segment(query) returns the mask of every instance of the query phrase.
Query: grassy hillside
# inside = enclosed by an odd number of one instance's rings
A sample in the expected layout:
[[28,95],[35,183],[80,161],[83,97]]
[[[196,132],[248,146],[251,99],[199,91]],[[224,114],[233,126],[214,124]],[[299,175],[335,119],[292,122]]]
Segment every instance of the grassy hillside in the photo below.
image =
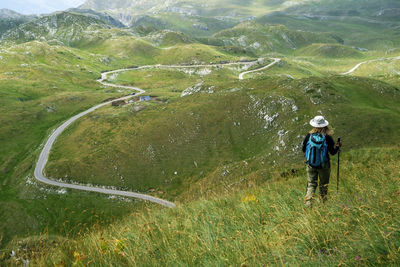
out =
[[106,13],[97,12],[93,10],[89,9],[84,9],[74,8],[70,8],[72,9],[68,9],[68,12],[83,14],[87,16],[95,18],[113,26],[120,28],[122,28],[126,26],[121,22],[117,20],[111,16]]
[[400,86],[400,56],[391,57],[379,58],[376,60],[372,60],[360,66],[352,75],[363,76],[367,76],[393,84],[397,86]]
[[193,37],[197,37],[210,36],[224,29],[231,28],[239,22],[228,20],[223,20],[211,17],[195,16],[186,16],[181,14],[167,13],[162,13],[155,15],[136,16],[130,24],[131,29],[143,35],[157,31],[166,29],[170,30],[179,31]]
[[[32,174],[37,155],[40,151],[40,145],[51,131],[63,121],[75,114],[109,98],[129,94],[127,92],[112,88],[104,88],[95,81],[103,70],[131,66],[135,64],[153,63],[157,60],[178,64],[179,60],[187,60],[184,62],[209,60],[215,58],[216,61],[234,59],[228,55],[223,55],[212,48],[201,45],[182,48],[184,57],[177,59],[178,49],[166,50],[155,48],[148,43],[140,40],[135,43],[133,38],[125,42],[115,42],[121,46],[105,45],[99,48],[100,54],[94,54],[96,47],[87,46],[89,51],[61,46],[49,45],[43,42],[30,42],[22,44],[1,47],[0,58],[0,96],[1,110],[0,121],[2,125],[0,132],[0,181],[2,194],[1,199],[0,246],[4,246],[11,238],[41,232],[47,227],[49,232],[67,235],[79,233],[83,225],[88,227],[98,220],[96,216],[110,222],[132,209],[132,202],[115,202],[106,196],[61,190],[34,182]],[[139,51],[145,51],[148,47],[150,52],[144,53],[142,58],[136,57]],[[91,211],[68,219],[71,214],[79,214],[83,210]],[[82,205],[75,205],[76,202],[83,202]],[[118,48],[122,55],[117,54]],[[59,212],[65,209],[69,212]]]
[[[144,39],[128,35],[126,36],[115,36],[109,39],[101,37],[92,39],[89,43],[79,45],[85,51],[98,54],[104,56],[104,63],[108,64],[108,69],[113,69],[113,66],[121,66],[125,67],[142,65],[171,64],[176,64],[180,63],[185,64],[197,63],[201,62],[206,63],[224,61],[233,61],[238,58],[223,51],[219,51],[218,48],[197,43],[184,43],[190,41],[185,36],[178,33],[167,33],[169,32],[158,35],[154,35]],[[164,45],[169,47],[158,47]]]
[[[368,17],[373,18],[379,20],[383,19],[384,20],[390,19],[399,21],[399,17],[390,16],[389,9],[396,12],[400,7],[400,3],[395,0],[383,0],[379,1],[371,0],[337,0],[335,1],[323,0],[321,1],[314,1],[306,3],[293,7],[289,8],[288,12],[292,13],[301,14],[309,14],[323,16],[339,16],[362,17]],[[390,14],[394,15],[395,13]]]
[[[262,263],[280,265],[398,265],[398,171],[398,147],[400,120],[400,64],[398,8],[396,2],[363,0],[363,8],[349,7],[357,2],[350,0],[309,2],[276,0],[222,1],[115,1],[89,0],[96,10],[110,9],[105,13],[83,9],[51,14],[17,25],[1,37],[0,53],[0,265],[18,265],[29,259],[33,265],[174,265],[247,265]],[[110,186],[146,193],[176,202],[179,207],[169,211],[140,201],[46,186],[33,179],[33,171],[41,146],[53,129],[72,116],[107,99],[127,95],[131,91],[103,86],[96,82],[102,71],[145,65],[170,64],[186,65],[255,60],[260,57],[266,57],[247,66],[180,68],[171,69],[161,66],[111,75],[108,82],[142,87],[152,97],[151,101],[130,103],[120,107],[106,106],[74,123],[57,141],[46,170],[49,176],[68,181]],[[343,191],[340,195],[330,194],[331,200],[325,207],[318,204],[313,211],[301,209],[306,178],[299,145],[309,128],[308,121],[317,114],[326,115],[337,135],[344,139]],[[281,58],[280,62],[271,68],[246,75],[244,80],[237,79],[240,72],[269,64],[272,57]],[[341,75],[361,62],[365,62],[353,74]],[[328,231],[320,225],[321,220],[329,226]]]
[[[184,91],[194,93],[181,98],[169,99],[142,104],[136,103],[120,108],[109,108],[82,119],[65,132],[56,144],[50,158],[47,173],[53,177],[64,177],[69,180],[138,189],[144,192],[153,188],[162,188],[161,196],[173,199],[183,193],[192,182],[203,178],[220,167],[230,167],[243,160],[261,157],[255,164],[265,161],[266,166],[283,166],[288,162],[302,161],[299,145],[309,127],[307,123],[312,116],[319,112],[327,116],[337,131],[348,143],[348,148],[395,144],[396,128],[400,126],[400,117],[398,112],[399,90],[387,84],[369,79],[335,76],[317,78],[313,77],[294,80],[286,78],[274,78],[260,75],[240,83],[232,71],[224,69],[205,75],[164,72],[160,73],[144,72],[130,76],[138,79],[138,84],[144,88],[152,88],[149,94],[160,97],[181,93],[187,87],[192,87]],[[170,86],[162,80],[169,80],[175,86]],[[209,187],[216,186],[210,181]]]
[[222,40],[225,45],[231,45],[247,49],[253,51],[257,54],[261,55],[270,52],[290,53],[299,48],[316,43],[336,43],[340,41],[340,38],[332,34],[324,33],[316,33],[304,31],[292,30],[282,25],[264,25],[251,21],[244,22],[230,29],[224,30],[214,35],[214,37]]
[[166,28],[184,32],[184,33],[194,37],[210,36],[222,30],[230,28],[237,24],[237,21],[226,20],[222,20],[217,18],[206,16],[187,16],[179,14],[169,13],[163,13],[158,16],[167,25]]
[[36,18],[35,16],[31,16],[23,15],[8,9],[0,9],[0,37],[1,37],[3,33],[7,32],[7,31],[20,25]]
[[187,44],[195,42],[188,36],[180,32],[177,32],[169,30],[165,30],[163,31],[157,31],[150,34],[146,36],[146,39],[150,40],[154,45],[162,47],[169,47],[178,44]]
[[311,45],[303,48],[296,52],[297,55],[305,56],[309,56],[320,57],[325,58],[325,57],[338,59],[339,58],[362,58],[363,56],[362,52],[354,48],[338,44],[313,44]]
[[286,26],[291,29],[316,32],[331,32],[338,36],[340,36],[344,44],[374,50],[385,50],[397,47],[400,41],[396,28],[399,25],[391,23],[382,23],[378,21],[368,19],[361,17],[347,17],[335,16],[331,17],[321,16],[310,16],[306,14],[298,15],[293,15],[285,13],[273,13],[257,19],[258,22],[264,24],[281,24]]
[[[2,193],[0,197],[0,244],[1,248],[15,236],[25,236],[31,233],[41,232],[47,227],[50,232],[67,234],[79,232],[82,225],[88,226],[96,221],[96,217],[113,220],[114,216],[119,216],[132,207],[130,203],[114,203],[105,197],[100,199],[97,195],[75,192],[67,192],[58,188],[47,187],[35,182],[32,176],[32,172],[41,144],[54,127],[73,115],[111,97],[121,96],[122,93],[112,89],[104,89],[95,81],[100,71],[107,67],[101,62],[102,56],[97,56],[78,50],[64,47],[50,46],[44,43],[31,42],[10,47],[2,47],[0,54],[0,122],[2,126],[0,132],[0,189]],[[83,214],[73,218],[72,214]],[[80,213],[87,209],[87,213]],[[77,202],[81,202],[78,207]]]
[[[400,159],[397,147],[361,149],[342,154],[340,190],[336,195],[336,177],[332,175],[328,202],[324,204],[318,202],[312,210],[304,208],[305,173],[302,168],[298,173],[286,175],[277,175],[274,182],[256,186],[250,180],[243,180],[239,192],[226,186],[223,190],[215,189],[211,190],[206,198],[186,204],[172,210],[168,210],[149,206],[142,211],[133,213],[124,220],[108,228],[102,228],[75,240],[50,239],[44,236],[39,238],[22,240],[11,245],[3,254],[3,259],[8,263],[16,263],[29,259],[33,264],[46,265],[131,265],[135,266],[162,265],[288,265],[325,266],[338,265],[397,266],[400,261],[398,250],[400,246],[400,219],[399,192],[400,182],[397,169]],[[15,250],[16,256],[12,258],[8,256],[11,250]]]
[[75,13],[65,12],[60,12],[45,16],[21,25],[14,29],[9,30],[8,32],[4,33],[1,39],[4,42],[24,43],[35,40],[46,41],[53,41],[67,45],[72,46],[85,36],[85,31],[95,31],[109,28],[112,27],[101,20],[91,16],[87,16]]
[[217,1],[213,0],[206,0],[201,2],[190,0],[174,0],[166,2],[158,0],[154,1],[140,1],[120,0],[111,2],[103,0],[88,0],[80,7],[84,9],[92,9],[100,11],[107,11],[116,15],[123,15],[126,17],[132,16],[134,14],[147,14],[165,12],[180,14],[187,16],[198,16],[196,15],[211,17],[224,17],[235,20],[250,16],[262,15],[275,10],[281,10],[291,6],[308,2],[308,0],[295,0],[291,1],[275,0],[249,0],[243,1],[233,0],[221,0]]

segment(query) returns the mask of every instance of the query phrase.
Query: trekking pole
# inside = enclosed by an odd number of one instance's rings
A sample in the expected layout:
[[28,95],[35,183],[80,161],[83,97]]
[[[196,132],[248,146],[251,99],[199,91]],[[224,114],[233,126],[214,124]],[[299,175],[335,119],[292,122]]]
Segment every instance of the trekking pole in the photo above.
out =
[[[340,146],[338,152],[338,157],[337,172],[337,194],[339,191],[339,177],[340,161]],[[339,137],[337,142],[338,142],[339,145],[340,143],[341,138]]]

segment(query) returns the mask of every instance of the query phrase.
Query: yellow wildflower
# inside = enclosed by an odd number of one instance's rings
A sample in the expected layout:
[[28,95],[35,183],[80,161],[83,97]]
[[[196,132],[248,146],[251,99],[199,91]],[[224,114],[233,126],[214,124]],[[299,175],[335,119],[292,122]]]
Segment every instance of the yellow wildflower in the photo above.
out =
[[126,247],[126,239],[114,239],[114,246],[113,253],[117,255],[118,255],[122,256],[120,255],[124,254],[123,251]]
[[257,202],[259,201],[255,195],[251,194],[247,194],[243,199],[242,197],[242,202],[246,203],[249,202]]
[[84,254],[77,251],[74,251],[73,255],[74,259],[74,264],[76,264],[86,259],[86,256]]

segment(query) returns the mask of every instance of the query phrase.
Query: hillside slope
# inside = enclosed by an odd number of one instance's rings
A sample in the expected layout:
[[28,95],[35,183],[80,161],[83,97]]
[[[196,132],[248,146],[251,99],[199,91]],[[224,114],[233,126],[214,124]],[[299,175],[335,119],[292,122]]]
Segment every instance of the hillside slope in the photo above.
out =
[[296,52],[297,55],[302,56],[311,56],[323,58],[333,58],[337,59],[344,58],[362,58],[363,56],[362,52],[355,48],[342,45],[338,44],[319,44],[315,43],[303,48]]
[[[71,233],[80,231],[82,224],[93,224],[93,215],[113,220],[131,209],[131,205],[127,203],[116,203],[104,197],[100,198],[96,195],[77,192],[72,192],[66,196],[65,191],[57,188],[47,187],[33,181],[31,173],[41,144],[53,128],[70,117],[108,98],[122,96],[120,91],[102,88],[95,80],[101,71],[107,67],[100,60],[104,57],[64,46],[51,46],[45,43],[35,41],[9,47],[1,46],[0,57],[0,214],[0,248],[13,238],[41,232],[46,228],[53,232],[61,233],[68,228]],[[71,214],[81,214],[78,216],[71,216]],[[88,213],[81,213],[86,209]]]
[[[0,265],[21,265],[29,259],[33,265],[91,265],[91,260],[97,265],[255,265],[389,265],[398,266],[399,231],[398,184],[398,146],[400,122],[400,9],[398,0],[167,0],[88,0],[85,7],[39,16],[24,16],[8,10],[0,11]],[[335,132],[333,136],[343,138],[343,195],[330,194],[332,201],[311,211],[303,210],[302,199],[305,187],[305,173],[300,145],[304,136],[310,129],[309,120],[318,113],[326,116]],[[49,186],[34,180],[33,171],[43,144],[50,133],[66,120],[90,107],[133,93],[125,88],[104,86],[96,81],[104,71],[127,68],[136,69],[108,76],[109,83],[137,86],[146,90],[150,101],[119,102],[120,106],[106,106],[74,123],[57,141],[46,170],[48,177],[69,182],[108,186],[130,191],[138,191],[178,203],[181,207],[171,211],[136,200]],[[246,74],[243,80],[238,79],[239,73],[269,65],[275,57],[281,60],[270,68]],[[237,62],[224,67],[209,64]],[[134,68],[145,64],[153,67]]]
[[190,0],[173,0],[169,1],[153,0],[143,0],[139,1],[129,0],[108,1],[102,0],[88,0],[79,8],[87,9],[91,9],[99,11],[107,11],[115,14],[115,15],[127,18],[140,14],[146,14],[168,12],[191,16],[202,15],[200,16],[217,17],[224,17],[235,20],[245,17],[268,13],[272,10],[280,10],[287,7],[308,2],[308,0],[300,0],[284,1],[278,0],[260,1],[256,0],[240,1],[221,0],[217,1],[213,0],[206,0],[201,2]]
[[53,41],[67,45],[73,45],[85,37],[85,31],[91,31],[102,30],[110,28],[111,26],[96,18],[75,13],[61,12],[42,17],[38,19],[21,25],[4,33],[1,39],[3,42],[22,43],[35,40],[46,41]]
[[[156,100],[148,105],[132,104],[119,108],[109,108],[82,119],[60,136],[50,157],[47,172],[51,177],[60,177],[77,182],[116,186],[146,191],[156,187],[162,190],[161,197],[172,200],[182,194],[190,184],[221,168],[229,169],[244,160],[263,165],[263,170],[273,166],[283,166],[289,162],[301,161],[300,142],[309,127],[307,123],[315,113],[323,113],[352,148],[376,145],[394,145],[398,134],[396,130],[400,125],[399,106],[400,96],[398,88],[369,79],[334,76],[318,78],[314,77],[296,80],[280,79],[260,76],[239,83],[228,70],[220,70],[203,77],[170,72],[163,73],[149,72],[141,74],[157,77],[140,78],[142,88],[151,89],[150,94],[161,99],[176,92],[180,94],[189,87],[196,88],[193,94],[176,99]],[[169,91],[166,83],[156,81],[166,76],[174,84]],[[208,187],[217,186],[213,181],[209,181]],[[239,177],[232,177],[227,174],[226,179]]]
[[283,25],[273,25],[265,24],[267,25],[260,24],[254,21],[247,21],[249,22],[244,22],[230,29],[224,30],[214,35],[215,38],[222,40],[226,46],[236,46],[253,51],[257,54],[264,54],[271,51],[276,52],[287,53],[302,47],[316,43],[339,43],[341,40],[339,36],[327,33],[317,33],[306,31],[292,30]]
[[23,15],[11,10],[7,9],[0,9],[0,37],[1,37],[3,33],[22,24],[30,21],[36,18],[34,17],[36,16],[31,16]]
[[[296,265],[319,266],[342,265],[395,266],[400,263],[399,251],[400,245],[400,180],[397,166],[400,162],[398,147],[382,149],[378,148],[357,150],[344,154],[342,158],[340,188],[339,195],[335,191],[336,182],[333,175],[331,182],[329,199],[326,204],[319,203],[311,210],[305,209],[303,202],[305,183],[305,174],[303,170],[295,174],[277,176],[275,182],[257,186],[248,181],[242,181],[243,190],[234,192],[227,188],[222,191],[212,189],[212,196],[205,199],[189,203],[173,210],[160,209],[152,207],[133,213],[123,221],[109,228],[95,230],[91,233],[77,240],[49,239],[45,237],[22,240],[9,246],[2,259],[9,263],[16,263],[29,259],[32,263],[42,265],[77,264],[150,266],[185,265]],[[15,250],[15,257],[9,259],[8,252]]]
[[368,17],[372,19],[382,20],[386,20],[390,19],[394,21],[399,21],[399,17],[395,18],[395,14],[399,14],[400,4],[397,0],[382,0],[378,1],[372,0],[338,0],[334,1],[324,0],[319,1],[310,1],[298,6],[290,7],[286,12],[294,14],[305,14],[317,16],[334,16],[341,17],[339,16],[362,17]]
[[343,44],[376,50],[382,50],[396,48],[400,42],[397,30],[399,23],[388,22],[388,23],[362,17],[346,16],[325,16],[302,14],[293,14],[281,12],[277,12],[258,18],[257,21],[262,24],[281,24],[286,26],[291,29],[296,30],[318,32],[329,32],[341,37]]

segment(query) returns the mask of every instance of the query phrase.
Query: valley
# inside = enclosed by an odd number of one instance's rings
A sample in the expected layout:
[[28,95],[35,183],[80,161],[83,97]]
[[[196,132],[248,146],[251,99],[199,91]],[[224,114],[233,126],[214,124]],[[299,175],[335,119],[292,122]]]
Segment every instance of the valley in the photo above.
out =
[[[68,120],[58,128],[52,134],[45,144],[35,168],[34,174],[36,179],[46,184],[63,188],[70,188],[85,191],[89,191],[107,194],[110,195],[117,195],[127,197],[132,197],[153,202],[168,207],[175,207],[177,206],[173,203],[147,195],[125,191],[121,191],[112,189],[94,187],[63,183],[51,180],[42,175],[49,156],[52,146],[57,138],[67,127],[80,118],[102,107],[115,102],[128,100],[132,98],[132,94],[127,96],[123,97],[97,105],[75,116]],[[111,71],[102,73],[102,78],[98,82],[104,85],[136,91],[135,95],[137,96],[145,93],[145,91],[139,88],[105,83],[102,81],[106,80],[108,75],[131,70],[159,68],[185,68],[214,67],[223,67],[227,65],[237,65],[241,63],[226,63],[226,64],[179,66],[163,66],[159,65],[155,66],[145,66],[133,69],[124,69]],[[274,61],[268,65],[254,70],[243,72],[239,74],[239,79],[243,79],[243,76],[248,73],[260,71],[268,68],[279,62],[279,59],[274,59]]]
[[[240,1],[208,0],[201,4],[194,1],[115,1],[89,0],[80,7],[49,14],[26,16],[4,9],[0,13],[0,262],[9,265],[21,265],[27,262],[36,265],[172,265],[285,265],[396,265],[400,216],[398,201],[398,146],[400,119],[400,65],[398,3],[392,0],[376,1],[372,0],[308,1]],[[315,115],[325,115],[334,129],[334,137],[341,136],[344,141],[341,192],[335,194],[336,176],[332,170],[330,199],[325,206],[318,202],[313,210],[303,209],[305,173],[301,143],[310,128],[308,121]],[[322,220],[331,228],[325,231],[316,225]],[[337,167],[334,157],[331,170]]]

